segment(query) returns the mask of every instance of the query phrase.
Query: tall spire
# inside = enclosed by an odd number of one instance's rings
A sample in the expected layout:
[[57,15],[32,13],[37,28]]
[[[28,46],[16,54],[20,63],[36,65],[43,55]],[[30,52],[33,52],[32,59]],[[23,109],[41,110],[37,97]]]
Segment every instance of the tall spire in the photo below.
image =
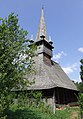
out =
[[41,36],[42,36],[46,37],[43,39],[47,40],[46,29],[46,27],[44,17],[44,10],[42,6],[41,18],[40,16],[40,21],[37,34],[36,39],[36,41],[39,41]]

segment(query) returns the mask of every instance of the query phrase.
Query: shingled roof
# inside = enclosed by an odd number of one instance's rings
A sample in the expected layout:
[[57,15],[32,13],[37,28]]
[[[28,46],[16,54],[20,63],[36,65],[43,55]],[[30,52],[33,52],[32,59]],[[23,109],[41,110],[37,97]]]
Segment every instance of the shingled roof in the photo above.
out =
[[37,61],[35,65],[36,74],[30,77],[30,80],[34,78],[35,78],[35,83],[28,88],[29,89],[41,90],[42,89],[49,89],[57,87],[60,87],[73,90],[77,90],[77,89],[74,83],[73,83],[62,69],[59,64],[53,61],[52,60],[52,65],[50,66],[44,63],[45,62],[40,63],[37,59]]

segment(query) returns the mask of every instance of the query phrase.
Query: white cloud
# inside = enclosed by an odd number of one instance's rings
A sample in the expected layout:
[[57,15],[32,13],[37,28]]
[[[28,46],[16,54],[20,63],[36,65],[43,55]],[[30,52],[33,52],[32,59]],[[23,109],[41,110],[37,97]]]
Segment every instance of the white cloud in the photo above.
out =
[[83,53],[83,47],[79,47],[81,48],[78,48],[78,51],[82,53]]
[[62,51],[61,52],[53,56],[53,58],[56,62],[60,61],[58,60],[62,58],[62,57],[68,55]]
[[78,64],[76,63],[74,64],[73,64],[67,67],[62,67],[62,68],[66,74],[68,74],[72,73],[76,70],[78,69]]

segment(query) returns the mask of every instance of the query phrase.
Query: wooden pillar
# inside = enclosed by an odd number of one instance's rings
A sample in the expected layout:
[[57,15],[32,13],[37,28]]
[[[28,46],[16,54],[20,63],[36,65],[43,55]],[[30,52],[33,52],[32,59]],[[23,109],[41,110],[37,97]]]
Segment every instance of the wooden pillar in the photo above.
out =
[[55,92],[55,88],[53,91],[53,113],[55,114],[56,107],[56,103]]

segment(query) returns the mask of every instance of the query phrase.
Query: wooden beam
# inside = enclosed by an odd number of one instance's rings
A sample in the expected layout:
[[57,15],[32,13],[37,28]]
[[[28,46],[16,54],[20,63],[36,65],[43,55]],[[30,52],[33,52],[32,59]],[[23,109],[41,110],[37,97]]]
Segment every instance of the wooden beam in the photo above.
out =
[[53,112],[55,115],[56,107],[56,102],[55,99],[56,101],[55,94],[55,88],[53,91]]

